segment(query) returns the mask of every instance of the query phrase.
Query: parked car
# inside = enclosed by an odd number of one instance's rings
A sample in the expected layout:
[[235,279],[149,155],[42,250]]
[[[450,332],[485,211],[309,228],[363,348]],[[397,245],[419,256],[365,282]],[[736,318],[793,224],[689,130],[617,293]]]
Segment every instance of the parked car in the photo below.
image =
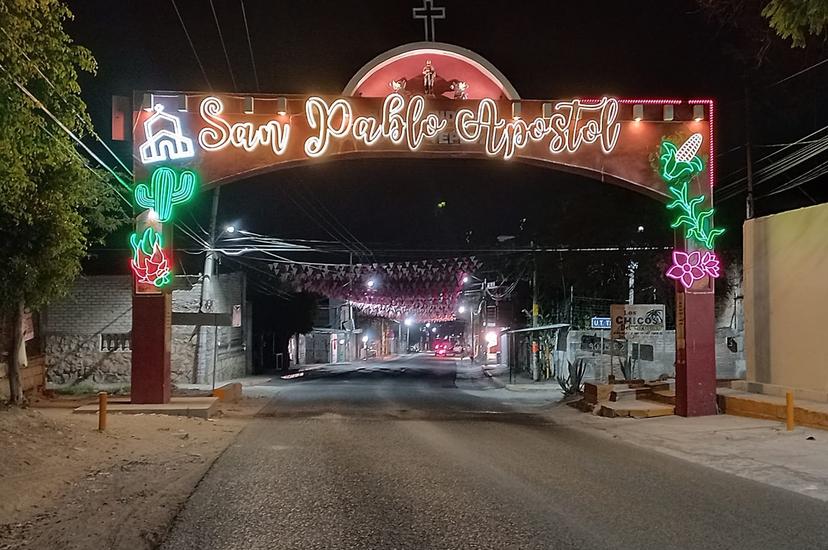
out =
[[448,340],[439,340],[434,342],[434,350],[436,355],[440,357],[446,357],[463,356],[464,348],[461,343]]

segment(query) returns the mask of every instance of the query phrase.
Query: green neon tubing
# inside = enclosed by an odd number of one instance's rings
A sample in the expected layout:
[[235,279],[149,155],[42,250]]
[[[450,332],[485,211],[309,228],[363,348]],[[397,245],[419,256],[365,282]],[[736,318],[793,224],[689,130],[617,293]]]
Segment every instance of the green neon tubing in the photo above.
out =
[[697,206],[705,201],[704,195],[697,196],[692,198],[688,198],[688,182],[686,181],[679,187],[669,187],[669,191],[675,196],[675,200],[667,205],[668,210],[678,209],[680,213],[670,226],[675,229],[684,225],[686,238],[692,238],[710,250],[714,248],[715,238],[724,233],[724,229],[712,228],[710,221],[714,213],[714,209],[697,210]]
[[690,180],[704,169],[704,162],[699,156],[694,156],[688,160],[678,160],[682,157],[677,157],[678,148],[670,141],[664,140],[661,144],[659,160],[659,174],[666,182],[676,184]]
[[138,184],[135,188],[135,200],[137,205],[143,208],[151,208],[157,213],[159,221],[166,222],[172,217],[172,206],[188,201],[193,195],[196,185],[196,177],[192,171],[185,170],[178,174],[172,169],[167,167],[159,167],[152,173],[150,185]]
[[156,232],[151,228],[146,228],[140,236],[136,233],[132,233],[130,237],[130,244],[133,250],[133,256],[131,264],[131,268],[139,282],[153,285],[159,288],[166,286],[172,281],[171,276],[169,262],[166,254],[163,249],[162,235]]

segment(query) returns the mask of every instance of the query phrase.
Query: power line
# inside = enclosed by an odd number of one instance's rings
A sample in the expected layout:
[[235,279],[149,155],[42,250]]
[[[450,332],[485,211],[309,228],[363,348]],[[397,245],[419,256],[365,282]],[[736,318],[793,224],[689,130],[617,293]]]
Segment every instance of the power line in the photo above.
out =
[[[67,105],[80,123],[110,154],[131,177],[132,171],[124,163],[100,137],[97,133],[92,125],[86,122],[62,94],[58,94],[58,98]],[[57,91],[55,84],[42,72],[40,68],[28,55],[23,48],[15,42],[4,28],[0,28],[11,43],[17,48],[27,61],[31,63],[37,72],[52,89]]]
[[[828,137],[827,137],[811,145],[806,146],[759,170],[755,173],[759,178],[754,185],[760,185],[817,156],[828,150]],[[719,200],[720,202],[738,196],[741,192],[741,187],[736,187],[731,185],[730,190],[725,192]]]
[[827,173],[828,173],[828,161],[826,161],[804,173],[797,176],[784,184],[765,194],[760,196],[760,198],[764,198],[770,196],[799,187]]
[[[766,155],[756,161],[757,165],[787,150],[796,145],[804,145],[806,146],[755,172],[757,176],[762,176],[783,167],[782,171],[786,170],[823,151],[828,147],[828,142],[825,137],[814,140],[808,139],[828,129],[827,125],[791,143],[785,144],[781,148]],[[746,176],[732,182],[717,187],[717,200],[726,200],[741,193],[741,184],[746,181]],[[742,168],[730,174],[736,174],[746,169]],[[768,180],[767,176],[759,182]]]
[[768,88],[774,87],[809,71],[823,64],[828,63],[828,58],[826,58],[799,71],[780,80],[766,86]]
[[1,63],[0,69],[7,74],[18,88],[40,109],[44,112],[67,134],[87,152],[92,158],[113,175],[118,182],[128,190],[132,192],[131,186],[121,179],[121,178],[111,167],[102,160],[85,144],[79,138],[74,132],[67,127],[38,99],[22,84],[15,78],[11,74]]
[[65,148],[72,154],[78,158],[84,166],[86,168],[102,182],[108,185],[119,198],[123,201],[131,208],[132,204],[130,200],[122,195],[118,188],[111,185],[111,182],[104,177],[90,166],[88,160],[81,156],[76,149],[72,147],[63,140],[61,140],[46,127],[41,120],[41,129],[43,130],[51,137]]
[[209,0],[210,5],[220,40],[233,86],[234,91],[237,91],[237,87],[235,78],[227,50],[225,44],[218,19],[213,0]]
[[173,6],[177,15],[192,52],[202,73],[204,79],[207,85],[208,89],[212,90],[213,89],[204,67],[193,43],[180,12],[174,0],[170,0]]
[[260,91],[260,87],[255,60],[252,47],[251,38],[249,30],[245,7],[244,0],[240,0],[241,10],[243,17],[244,24],[247,40],[252,66],[255,82],[257,92]]
[[286,195],[309,219],[315,222],[330,236],[348,248],[348,251],[355,254],[359,257],[365,256],[365,251],[361,250],[350,242],[346,236],[339,231],[327,221],[325,217],[320,214],[302,195],[297,192],[297,197],[305,202],[305,205],[314,210],[316,216],[310,214],[294,196],[288,187],[283,187],[284,191]]
[[[311,203],[312,208],[314,202],[328,218],[333,227],[338,227],[343,232],[351,238],[353,244],[366,252],[369,257],[373,255],[370,249],[351,232],[349,228],[340,222],[335,215],[330,212],[324,204],[309,193],[307,197],[308,202]],[[297,188],[297,194],[302,195],[301,188]]]

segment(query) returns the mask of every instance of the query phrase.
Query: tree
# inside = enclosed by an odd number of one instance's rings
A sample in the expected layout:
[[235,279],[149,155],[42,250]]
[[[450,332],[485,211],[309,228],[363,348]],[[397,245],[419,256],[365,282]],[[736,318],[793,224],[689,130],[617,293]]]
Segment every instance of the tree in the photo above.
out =
[[73,43],[63,29],[63,22],[72,17],[70,10],[59,0],[4,0],[0,5],[0,258],[4,259],[0,273],[0,316],[7,329],[0,348],[6,355],[12,403],[23,401],[18,369],[25,364],[25,349],[22,334],[24,308],[37,309],[65,292],[80,271],[80,264],[90,244],[115,228],[125,219],[107,175],[90,168],[76,150],[70,137],[45,115],[38,102],[78,136],[86,135],[92,127],[78,85],[78,71],[94,72],[97,64],[88,50]]
[[723,48],[726,54],[748,66],[753,65],[755,69],[764,64],[769,53],[772,49],[776,50],[776,55],[786,59],[792,57],[776,47],[782,40],[790,38],[792,47],[804,47],[809,38],[821,36],[828,25],[828,1],[819,0],[696,0],[705,12],[723,28],[727,30],[725,42]]
[[770,27],[774,29],[778,35],[784,39],[790,38],[794,47],[804,47],[809,36],[820,36],[828,26],[828,2],[824,0],[771,0],[762,10],[762,15],[768,19]]

